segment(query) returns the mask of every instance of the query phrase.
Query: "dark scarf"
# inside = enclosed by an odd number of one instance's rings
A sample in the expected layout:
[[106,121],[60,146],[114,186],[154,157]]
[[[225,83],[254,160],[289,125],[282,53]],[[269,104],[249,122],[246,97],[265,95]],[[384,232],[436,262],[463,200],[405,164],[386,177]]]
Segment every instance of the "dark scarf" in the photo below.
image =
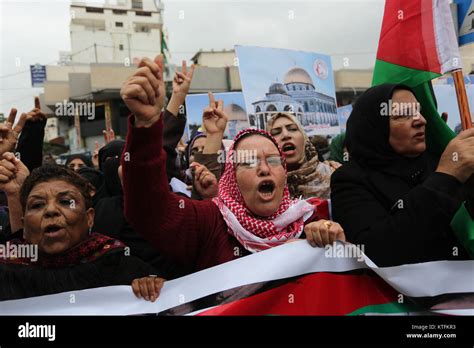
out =
[[424,181],[427,177],[434,169],[436,161],[426,152],[415,158],[411,158],[399,155],[393,149],[389,143],[389,116],[381,116],[381,107],[382,103],[388,103],[396,89],[402,89],[414,92],[411,89],[403,85],[389,84],[383,84],[369,89],[362,95],[358,99],[348,120],[346,134],[346,143],[350,157],[350,161],[354,161],[362,167],[368,169],[372,169],[376,171],[400,178],[407,183],[411,185],[416,185]]
[[72,154],[74,155],[69,155],[67,158],[65,165],[68,166],[69,163],[75,159],[79,159],[83,161],[86,166],[92,168],[93,166],[93,164],[90,158],[87,156],[83,154]]
[[78,173],[92,184],[97,192],[102,186],[104,183],[104,176],[102,172],[93,168],[86,167],[79,169]]
[[[125,248],[125,245],[119,241],[98,233],[92,233],[84,241],[61,254],[49,254],[39,253],[37,262],[33,262],[29,259],[22,258],[12,259],[6,259],[0,258],[0,263],[16,264],[21,265],[37,266],[45,268],[58,268],[71,267],[79,264],[92,262],[114,249],[121,249]],[[29,243],[23,239],[9,241],[10,244],[21,245],[27,245]]]
[[97,196],[95,200],[99,200],[106,197],[111,197],[119,195],[122,195],[122,188],[118,174],[118,169],[120,165],[120,159],[126,142],[122,140],[114,140],[103,147],[99,152],[99,169],[104,173],[104,184],[96,195]]

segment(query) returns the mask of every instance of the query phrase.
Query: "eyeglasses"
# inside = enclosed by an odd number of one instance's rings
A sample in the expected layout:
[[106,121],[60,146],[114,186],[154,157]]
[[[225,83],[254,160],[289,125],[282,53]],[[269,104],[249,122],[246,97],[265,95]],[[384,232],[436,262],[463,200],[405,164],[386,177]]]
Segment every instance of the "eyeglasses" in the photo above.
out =
[[[247,159],[244,159],[237,162],[234,162],[236,168],[239,167],[246,169],[251,169],[255,168],[261,164],[262,159],[258,158],[251,158]],[[266,163],[271,167],[275,168],[282,165],[283,164],[283,160],[281,156],[277,155],[273,155],[265,158]]]

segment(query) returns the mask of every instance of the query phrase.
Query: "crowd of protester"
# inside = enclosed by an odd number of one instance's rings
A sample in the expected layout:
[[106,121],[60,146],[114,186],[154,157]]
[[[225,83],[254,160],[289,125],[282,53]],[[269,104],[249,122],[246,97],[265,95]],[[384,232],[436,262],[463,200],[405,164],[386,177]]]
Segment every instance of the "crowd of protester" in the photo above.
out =
[[[465,204],[473,217],[474,129],[463,131],[449,143],[441,157],[436,158],[426,150],[425,132],[426,120],[418,110],[386,117],[380,115],[381,103],[417,103],[413,91],[402,85],[381,85],[367,90],[356,102],[345,133],[333,138],[330,144],[322,137],[309,137],[295,116],[287,112],[278,113],[269,120],[267,130],[247,129],[239,133],[227,149],[223,141],[228,118],[222,102],[209,93],[209,105],[202,113],[202,129],[186,145],[181,141],[187,120],[183,106],[193,78],[194,66],[188,68],[184,62],[174,78],[171,98],[165,106],[162,57],[142,59],[135,73],[124,82],[120,95],[130,111],[126,140],[116,139],[113,132],[105,133],[106,144],[100,149],[97,143],[93,155],[72,154],[63,166],[43,157],[42,149],[46,119],[36,97],[34,110],[20,115],[15,125],[17,111],[13,108],[8,119],[0,128],[0,188],[2,195],[0,243],[19,246],[36,245],[39,253],[37,261],[27,257],[0,258],[0,301],[110,285],[129,285],[136,296],[155,301],[165,281],[300,239],[305,239],[313,248],[331,245],[337,240],[365,246],[365,252],[379,267],[438,260],[466,260],[473,251],[456,239],[450,223],[461,204]],[[187,190],[178,190],[169,182],[179,180]]]

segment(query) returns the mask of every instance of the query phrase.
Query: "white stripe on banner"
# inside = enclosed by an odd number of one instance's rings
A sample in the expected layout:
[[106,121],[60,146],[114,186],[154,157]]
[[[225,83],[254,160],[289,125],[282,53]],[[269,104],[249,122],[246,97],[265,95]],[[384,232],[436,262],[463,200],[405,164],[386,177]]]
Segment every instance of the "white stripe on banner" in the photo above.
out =
[[435,42],[439,60],[441,67],[441,74],[445,74],[445,73],[453,70],[462,68],[461,59],[458,44],[458,39],[456,34],[449,3],[448,0],[432,0],[433,21]]
[[[338,242],[334,249],[312,248],[306,241],[301,240],[254,254],[185,276],[181,278],[165,282],[158,300],[153,303],[134,297],[130,286],[116,286],[90,289],[9,301],[0,302],[0,315],[127,315],[151,313],[157,313],[212,294],[249,284],[287,278],[317,272],[342,272],[365,268],[371,268],[388,283],[402,294],[413,297],[433,296],[448,293],[474,293],[474,261],[443,261],[404,265],[396,267],[379,268],[356,247],[349,244]],[[335,257],[333,250],[350,247],[354,257]],[[362,256],[358,261],[357,254]]]

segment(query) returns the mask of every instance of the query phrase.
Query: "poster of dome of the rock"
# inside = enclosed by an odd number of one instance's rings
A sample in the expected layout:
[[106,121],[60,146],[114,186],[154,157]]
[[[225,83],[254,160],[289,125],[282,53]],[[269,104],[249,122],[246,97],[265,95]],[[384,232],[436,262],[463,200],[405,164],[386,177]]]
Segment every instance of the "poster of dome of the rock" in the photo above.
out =
[[243,46],[236,46],[240,76],[250,126],[264,130],[270,118],[279,112],[291,112],[300,122],[309,136],[316,135],[334,135],[340,132],[337,110],[333,72],[330,57],[322,54],[284,49]]

